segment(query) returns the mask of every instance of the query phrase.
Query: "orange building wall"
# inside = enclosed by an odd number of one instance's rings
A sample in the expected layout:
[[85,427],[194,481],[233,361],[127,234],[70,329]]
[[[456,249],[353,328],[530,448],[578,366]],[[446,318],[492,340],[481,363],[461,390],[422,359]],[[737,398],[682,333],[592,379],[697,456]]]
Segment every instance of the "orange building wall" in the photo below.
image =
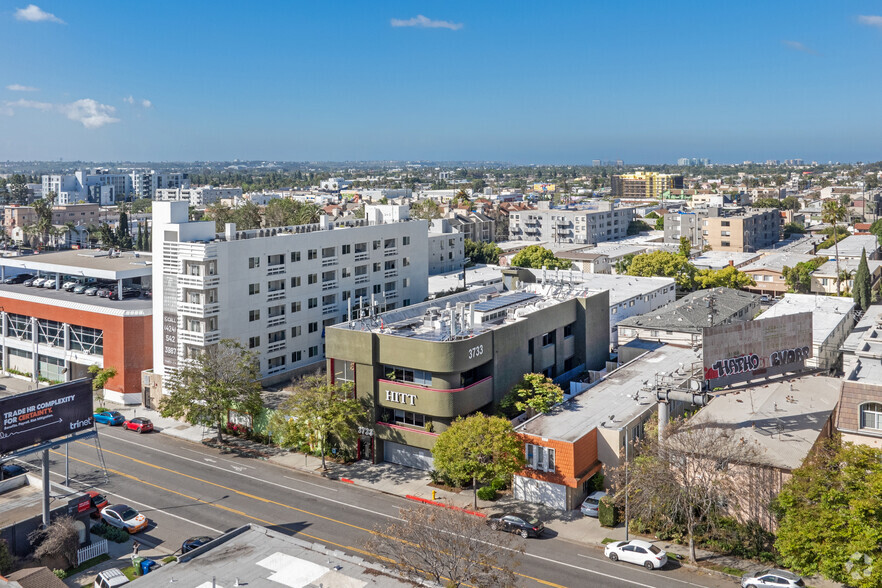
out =
[[108,381],[106,388],[112,390],[125,393],[141,393],[141,371],[152,368],[152,316],[134,317],[122,317],[65,308],[56,306],[0,297],[0,306],[6,312],[103,330],[104,367],[116,367],[118,374]]
[[594,471],[599,464],[597,454],[597,429],[592,429],[589,433],[573,443],[564,442],[553,440],[544,441],[540,438],[531,435],[519,434],[523,442],[555,449],[555,472],[543,472],[527,468],[520,472],[521,476],[537,479],[574,488],[578,487],[587,473]]

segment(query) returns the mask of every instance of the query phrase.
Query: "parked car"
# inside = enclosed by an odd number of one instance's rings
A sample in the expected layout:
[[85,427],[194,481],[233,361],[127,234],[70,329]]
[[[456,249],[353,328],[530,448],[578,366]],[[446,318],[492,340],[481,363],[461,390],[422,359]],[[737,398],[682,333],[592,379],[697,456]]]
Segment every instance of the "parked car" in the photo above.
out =
[[115,289],[109,297],[111,299],[120,300],[128,298],[135,298],[140,296],[140,290],[133,288],[123,288],[121,297]]
[[599,509],[600,500],[608,494],[603,491],[595,491],[588,495],[588,496],[583,502],[580,508],[582,514],[586,516],[597,518],[599,515],[598,509]]
[[21,284],[26,281],[34,278],[33,274],[25,273],[9,277],[4,280],[4,284]]
[[181,553],[184,554],[196,549],[209,542],[213,540],[213,538],[209,536],[199,536],[186,539],[182,544],[181,549]]
[[768,303],[771,301],[771,297],[768,295],[764,294],[760,296],[760,301],[763,303]]
[[641,540],[632,540],[628,542],[624,541],[614,542],[607,544],[604,551],[604,555],[614,562],[619,560],[630,563],[641,565],[650,570],[662,568],[667,562],[667,557],[666,553],[656,546],[649,542]]
[[806,585],[800,576],[787,571],[776,569],[767,569],[762,571],[747,573],[742,576],[741,583],[742,588],[770,586],[787,588],[794,587],[803,587]]
[[93,490],[91,491],[87,491],[87,493],[90,497],[91,506],[97,510],[92,514],[93,517],[98,518],[100,517],[100,511],[110,505],[106,497],[97,491]]
[[80,284],[76,286],[72,289],[72,290],[74,294],[83,294],[90,286],[87,284]]
[[142,296],[145,298],[151,299],[152,297],[152,289],[142,290]]
[[97,286],[93,286],[86,288],[83,293],[87,296],[95,296],[97,293],[99,289]]
[[96,577],[93,586],[96,588],[116,588],[130,582],[127,577],[119,568],[111,568],[99,572]]
[[40,287],[45,288],[52,288],[54,289],[56,285],[56,279],[53,277],[49,277],[44,280],[40,285]]
[[2,478],[5,479],[21,475],[27,473],[27,470],[22,466],[10,463],[5,463],[0,466],[0,471],[2,471]]
[[123,427],[126,429],[135,431],[141,433],[149,432],[153,431],[153,424],[148,418],[137,417],[132,419],[127,420],[123,423]]
[[101,287],[96,292],[97,296],[101,298],[110,298],[114,291],[114,289],[110,287]]
[[72,291],[79,283],[79,282],[71,280],[72,281],[67,281],[62,284],[62,290],[67,291]]
[[33,277],[22,282],[22,286],[28,287],[39,286],[45,278]]
[[117,411],[104,411],[102,412],[97,412],[93,414],[93,418],[96,423],[106,424],[112,426],[122,425],[126,420],[124,416]]
[[108,506],[101,510],[101,519],[109,525],[126,530],[130,533],[135,533],[147,527],[149,520],[143,515],[133,508],[123,504]]
[[544,532],[544,525],[538,518],[522,513],[497,513],[487,517],[486,521],[492,530],[501,530],[518,534],[525,538],[532,537],[538,537]]

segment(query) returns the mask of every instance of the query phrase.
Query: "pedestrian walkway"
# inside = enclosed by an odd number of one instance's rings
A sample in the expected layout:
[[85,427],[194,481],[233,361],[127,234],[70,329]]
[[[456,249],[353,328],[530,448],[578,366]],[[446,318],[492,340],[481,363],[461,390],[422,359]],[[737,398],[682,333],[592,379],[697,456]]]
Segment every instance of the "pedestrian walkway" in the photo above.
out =
[[134,555],[133,542],[137,540],[141,543],[138,552],[138,556],[149,558],[161,565],[163,558],[173,554],[163,547],[153,546],[136,536],[123,543],[108,542],[110,559],[103,562],[85,571],[65,579],[65,584],[72,588],[76,588],[92,584],[100,571],[112,568],[122,569],[132,565],[132,559]]
[[[327,469],[322,468],[321,458],[283,450],[270,452],[260,449],[266,456],[266,460],[277,465],[393,495],[433,501],[439,504],[491,514],[502,510],[513,510],[536,516],[544,522],[549,535],[594,549],[601,549],[605,540],[625,540],[624,524],[613,528],[602,528],[597,519],[583,516],[578,510],[560,511],[541,505],[519,501],[508,494],[493,502],[478,499],[476,509],[474,494],[470,490],[459,492],[433,487],[428,472],[385,462],[377,464],[361,461],[343,465],[326,458]],[[157,431],[198,443],[217,435],[214,428],[190,425],[173,419],[163,417],[156,411],[141,407],[131,408],[107,407],[122,412],[126,417],[141,416],[152,420]],[[709,573],[725,568],[753,572],[770,566],[698,549],[697,555],[701,568]],[[680,556],[681,565],[688,565],[688,547],[648,537],[641,537],[631,533],[629,539],[638,538],[653,542],[666,551]],[[813,578],[809,583],[816,588],[837,588],[840,584]],[[226,438],[241,447],[254,446],[260,448],[266,447],[238,438]]]

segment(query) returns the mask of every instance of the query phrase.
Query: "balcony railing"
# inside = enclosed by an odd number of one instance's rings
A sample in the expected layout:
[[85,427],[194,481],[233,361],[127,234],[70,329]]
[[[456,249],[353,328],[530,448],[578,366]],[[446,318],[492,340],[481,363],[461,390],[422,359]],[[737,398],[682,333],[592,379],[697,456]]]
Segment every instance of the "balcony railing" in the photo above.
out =
[[369,258],[369,253],[363,252],[365,253],[356,253],[354,257],[355,262],[359,262],[368,260]]
[[330,257],[332,258],[327,258],[323,259],[322,263],[322,267],[327,267],[336,266],[338,263],[338,258],[336,257]]
[[279,265],[277,266],[269,267],[267,270],[267,275],[270,276],[283,274],[287,271],[284,265]]
[[285,290],[281,290],[277,291],[271,292],[267,294],[267,301],[270,302],[280,300],[285,298]]
[[220,282],[219,276],[197,276],[185,274],[177,275],[177,282],[179,287],[182,287],[194,289],[205,289],[218,286]]
[[335,281],[329,281],[327,282],[323,282],[322,286],[322,290],[325,291],[332,290],[337,288],[337,282]]
[[274,327],[282,325],[286,323],[286,317],[283,315],[277,317],[269,318],[267,322],[267,327]]
[[286,341],[282,341],[278,342],[269,344],[267,348],[267,352],[270,353],[281,351],[285,349]]
[[385,257],[389,257],[398,255],[398,253],[397,248],[389,248],[391,249],[386,249],[384,255]]
[[219,303],[202,304],[200,303],[179,303],[178,308],[179,312],[184,315],[204,318],[209,316],[218,315],[220,307]]

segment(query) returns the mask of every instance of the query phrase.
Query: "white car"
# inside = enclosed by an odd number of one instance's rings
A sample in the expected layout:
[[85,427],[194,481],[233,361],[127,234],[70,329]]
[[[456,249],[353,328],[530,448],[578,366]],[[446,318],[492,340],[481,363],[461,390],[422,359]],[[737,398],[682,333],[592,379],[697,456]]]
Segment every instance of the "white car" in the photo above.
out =
[[783,588],[800,588],[805,586],[804,580],[797,575],[787,571],[776,569],[767,569],[762,571],[743,574],[740,585],[744,588],[765,587],[763,586]]
[[63,283],[62,288],[65,291],[71,291],[80,283],[76,281],[67,281]]
[[632,540],[628,542],[624,541],[614,542],[607,544],[604,551],[604,555],[614,562],[619,560],[643,566],[650,570],[659,569],[665,566],[667,562],[667,557],[666,553],[651,543],[643,540]]
[[40,277],[33,280],[30,285],[37,288],[42,287],[43,283],[50,278]]
[[101,519],[106,523],[112,526],[123,529],[131,533],[137,532],[147,527],[150,521],[135,509],[123,504],[119,504],[105,507],[101,511]]

